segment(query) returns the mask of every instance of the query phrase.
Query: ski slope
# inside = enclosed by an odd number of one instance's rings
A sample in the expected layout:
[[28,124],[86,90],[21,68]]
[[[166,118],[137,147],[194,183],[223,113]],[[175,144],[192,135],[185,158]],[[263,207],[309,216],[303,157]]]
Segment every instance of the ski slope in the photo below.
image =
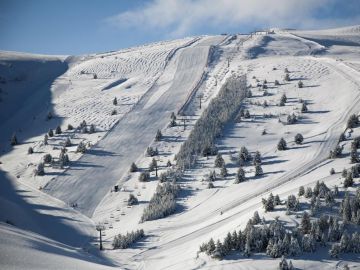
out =
[[[274,269],[279,261],[260,255],[245,258],[236,255],[220,262],[202,254],[197,255],[199,245],[210,238],[222,238],[227,232],[244,227],[255,210],[269,219],[279,214],[289,225],[298,222],[282,212],[265,213],[261,206],[261,199],[270,193],[279,194],[282,199],[297,192],[300,185],[313,186],[317,180],[324,180],[328,186],[340,185],[339,174],[329,176],[330,167],[339,172],[350,164],[344,159],[328,160],[329,151],[335,147],[350,115],[360,113],[360,61],[359,26],[316,31],[288,31],[277,29],[271,34],[204,36],[161,42],[119,51],[80,56],[41,56],[4,52],[0,53],[0,75],[8,81],[2,88],[9,93],[0,107],[1,114],[10,116],[0,120],[0,127],[7,132],[0,134],[1,158],[0,222],[10,221],[16,226],[0,223],[0,259],[6,269],[111,269],[115,267],[132,269]],[[138,183],[138,173],[129,173],[130,163],[135,162],[140,169],[146,169],[152,158],[144,156],[148,145],[159,148],[160,173],[166,170],[166,160],[174,161],[174,157],[195,123],[225,81],[232,74],[246,74],[254,96],[243,103],[253,117],[240,122],[230,121],[216,143],[227,164],[230,176],[214,181],[215,189],[207,189],[205,179],[214,166],[214,157],[199,158],[196,167],[185,171],[183,180],[179,183],[183,191],[179,199],[179,211],[169,217],[139,224],[142,212],[158,184],[154,176],[149,183]],[[263,158],[264,177],[253,177],[254,172],[251,166],[244,167],[249,181],[234,186],[234,177],[237,167],[234,158],[244,144],[252,153],[259,149]],[[316,269],[333,269],[346,262],[354,269],[360,266],[358,257],[349,255],[342,261],[329,259],[325,249],[320,249],[318,254],[303,254],[292,261],[297,268]],[[64,169],[46,167],[46,176],[33,178],[32,170],[44,153],[59,154],[61,142],[69,136],[74,144],[67,150],[72,164]],[[148,236],[138,246],[124,250],[111,250],[111,242],[114,235],[142,228]],[[97,233],[94,228],[97,222],[106,222],[104,252],[96,253]],[[65,130],[68,123],[76,126],[83,121],[96,126],[96,133],[89,134]],[[64,132],[49,139],[49,146],[42,143],[43,134],[60,124]],[[280,120],[292,113],[300,114],[301,120],[297,125],[283,125]],[[172,128],[168,127],[171,112],[180,112],[186,114],[178,119],[179,126]],[[130,192],[138,196],[140,204],[129,209],[125,203]],[[289,150],[280,152],[275,148],[280,136],[288,142]],[[21,143],[13,148],[8,147],[9,137],[16,131]],[[87,143],[89,148],[85,154],[75,153],[76,145],[81,141]],[[268,81],[268,96],[264,96],[256,85],[264,80]],[[308,101],[309,113],[299,113],[299,99]],[[292,139],[298,132],[304,135],[305,141],[300,147]],[[277,102],[284,92],[289,100],[284,108],[277,106]],[[155,133],[160,129],[165,137],[159,142],[154,142]],[[284,82],[284,68],[290,69],[291,82]],[[114,185],[122,187],[119,193],[110,192]],[[54,119],[45,120],[48,111],[54,112]],[[28,146],[33,146],[35,153],[31,155],[26,154]],[[272,113],[275,117],[263,120],[262,115]],[[185,129],[180,126],[182,117],[187,119]],[[304,88],[297,89],[298,80],[304,81]],[[118,98],[118,105],[111,104],[114,97]],[[33,67],[32,73],[25,73],[29,66]],[[202,108],[198,107],[200,94],[202,98]],[[260,106],[265,100],[270,104],[266,107]],[[282,83],[277,87],[273,80],[278,80]],[[20,81],[13,79],[23,73]],[[18,96],[22,97],[23,102],[17,103]],[[10,66],[16,67],[16,71],[11,71]],[[261,135],[264,128],[268,135]],[[356,130],[349,137],[358,135]],[[117,114],[110,114],[116,108]]]

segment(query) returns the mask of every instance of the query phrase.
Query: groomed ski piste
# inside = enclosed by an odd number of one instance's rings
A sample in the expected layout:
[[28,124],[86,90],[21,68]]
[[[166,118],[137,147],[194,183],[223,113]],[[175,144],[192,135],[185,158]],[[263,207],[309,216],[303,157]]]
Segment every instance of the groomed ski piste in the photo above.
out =
[[[299,221],[283,209],[265,213],[260,200],[272,193],[285,200],[289,194],[296,194],[300,186],[313,187],[317,181],[324,181],[328,187],[342,186],[341,170],[350,167],[349,158],[329,159],[329,152],[336,147],[340,135],[343,131],[349,140],[343,143],[345,155],[350,152],[350,139],[360,135],[360,128],[346,129],[347,120],[353,114],[360,115],[360,25],[336,29],[304,31],[275,29],[249,34],[202,36],[162,42],[111,52],[79,56],[50,56],[0,51],[0,269],[276,269],[280,261],[263,254],[254,254],[248,258],[238,254],[230,255],[220,261],[198,252],[200,245],[210,239],[223,239],[229,231],[244,229],[255,210],[267,220],[277,217],[286,223],[295,226]],[[220,172],[214,165],[215,156],[197,158],[195,166],[184,169],[175,213],[166,217],[150,221],[140,222],[142,214],[154,193],[159,182],[153,171],[149,182],[138,182],[140,172],[128,172],[133,161],[141,171],[147,169],[153,157],[146,156],[146,149],[150,146],[158,149],[157,162],[160,174],[166,171],[168,160],[175,167],[175,157],[205,110],[229,78],[245,75],[253,96],[242,101],[242,108],[249,110],[251,117],[238,121],[234,117],[225,125],[215,143],[227,164],[228,176],[213,181],[214,188],[209,189],[205,180],[213,170]],[[326,248],[318,248],[317,253],[303,253],[291,259],[296,269],[339,269],[347,263],[351,269],[360,268],[359,254],[346,254],[331,259]],[[253,166],[244,166],[248,180],[234,185],[235,176],[238,166],[234,160],[243,145],[251,152],[261,151],[263,175],[255,178]],[[63,167],[45,165],[45,176],[35,176],[33,170],[46,153],[58,158],[66,138],[71,139],[71,145],[66,148],[71,163]],[[145,238],[127,249],[112,249],[112,243],[115,235],[137,230],[144,229]],[[99,252],[98,233],[95,228],[100,223],[106,227],[103,232],[104,250]],[[61,126],[62,133],[48,138],[48,144],[44,144],[44,134]],[[295,113],[300,121],[292,126],[284,124],[288,115]],[[276,145],[282,136],[290,149],[278,152]],[[96,129],[89,133],[76,128],[85,120],[88,129],[92,124]],[[130,206],[126,205],[130,193],[136,196],[140,204]],[[302,145],[295,144],[294,136],[300,132],[305,139]],[[176,127],[169,127],[171,112],[177,114]],[[283,93],[288,97],[285,106],[277,106]],[[300,100],[306,100],[308,112],[302,114]],[[10,138],[15,133],[19,144],[10,147]],[[86,153],[76,151],[80,141],[86,145]],[[289,71],[290,81],[284,81],[284,68]],[[162,139],[154,141],[157,130],[161,130]],[[261,87],[267,80],[267,96]],[[335,168],[336,174],[329,175],[330,168]],[[298,81],[303,81],[304,87],[298,88]],[[33,147],[34,153],[28,154],[28,147]],[[67,130],[70,123],[75,129]]]

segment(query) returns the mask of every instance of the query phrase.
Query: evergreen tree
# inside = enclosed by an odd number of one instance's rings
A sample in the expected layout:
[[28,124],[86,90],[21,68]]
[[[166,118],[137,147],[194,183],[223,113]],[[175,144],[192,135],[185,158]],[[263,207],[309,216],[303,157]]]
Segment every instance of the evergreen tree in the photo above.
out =
[[276,86],[280,85],[279,81],[277,80],[275,80],[274,83],[275,87]]
[[357,115],[356,114],[352,114],[348,120],[347,124],[347,128],[355,128],[359,123],[359,119]]
[[67,147],[71,146],[72,144],[72,143],[69,137],[67,137],[64,143],[64,146]]
[[251,116],[249,110],[245,110],[244,118],[248,119],[252,117]]
[[259,151],[256,151],[253,159],[253,164],[255,165],[259,164],[260,166],[261,162],[261,155]]
[[300,186],[299,188],[298,195],[300,197],[304,195],[305,193],[305,191],[304,186]]
[[331,249],[329,251],[329,255],[333,258],[338,258],[339,255],[341,251],[340,244],[336,243],[334,243],[333,245],[332,243]]
[[70,124],[68,124],[67,129],[68,130],[73,130],[73,126]]
[[169,159],[167,162],[167,167],[171,167],[172,165]]
[[221,260],[223,258],[225,251],[224,252],[224,247],[220,241],[221,240],[217,240],[217,242],[215,248],[215,249],[212,254],[212,258]]
[[115,96],[113,100],[113,105],[115,105],[115,107],[118,103],[117,98]]
[[41,162],[40,163],[39,162],[34,170],[34,175],[41,176],[43,176],[45,173],[44,168],[44,164],[45,163]]
[[150,176],[149,172],[141,172],[141,174],[139,176],[139,181],[142,182],[146,182],[150,180]]
[[343,178],[346,178],[348,174],[347,170],[345,168],[342,170],[342,174],[341,174]]
[[236,175],[235,184],[237,184],[245,181],[246,180],[245,175],[245,171],[240,167],[237,172]]
[[48,135],[46,134],[45,133],[43,141],[44,145],[48,145]]
[[260,164],[256,164],[255,167],[255,176],[259,176],[263,174],[263,172],[262,168]]
[[213,239],[214,238],[211,238],[208,243],[207,246],[207,250],[206,254],[209,255],[213,254],[213,252],[214,252],[216,248],[215,243]]
[[138,200],[133,194],[129,194],[129,197],[127,201],[127,205],[130,206],[138,204]]
[[274,210],[274,197],[272,193],[270,193],[268,199],[264,199],[264,197],[262,200],[263,206],[265,210],[265,212],[272,211]]
[[54,133],[52,129],[49,129],[48,134],[49,137],[53,137],[54,135]]
[[290,81],[290,77],[288,73],[286,73],[284,79],[286,81]]
[[297,238],[292,236],[291,237],[291,241],[289,247],[288,255],[291,256],[295,256],[299,255],[301,251],[299,243]]
[[220,176],[221,175],[224,179],[228,174],[228,172],[226,167],[224,163],[221,168]]
[[286,150],[287,149],[287,145],[285,140],[283,139],[285,138],[281,138],[279,142],[278,141],[277,149],[280,151]]
[[91,124],[89,129],[89,133],[91,134],[96,132],[96,130],[94,124]]
[[138,170],[138,168],[134,162],[133,162],[130,167],[130,172],[137,172]]
[[344,188],[350,187],[352,186],[354,182],[353,179],[352,174],[349,173],[345,179],[343,184]]
[[86,148],[85,144],[81,141],[78,145],[76,151],[78,153],[83,153],[83,155],[86,151]]
[[305,193],[305,198],[311,198],[313,193],[311,187],[307,187]]
[[282,256],[281,261],[280,260],[278,270],[289,270],[289,266],[284,256]]
[[218,153],[215,160],[215,166],[219,168],[221,168],[225,163],[223,158],[221,154],[219,153]]
[[339,142],[347,141],[346,140],[346,138],[345,133],[341,133],[339,138]]
[[296,133],[295,139],[295,143],[298,144],[302,144],[302,143],[304,139],[302,135],[303,134],[298,133],[297,135]]
[[331,168],[330,173],[330,175],[332,175],[336,173],[334,169],[335,168]]
[[300,80],[298,83],[298,88],[303,88],[303,82]]
[[157,130],[156,136],[155,137],[155,141],[160,141],[162,138],[162,134],[160,130]]
[[55,132],[57,134],[61,134],[62,132],[61,127],[59,126],[57,126]]
[[260,217],[258,213],[258,211],[255,211],[251,220],[251,223],[254,225],[256,225],[260,223],[261,221]]
[[281,205],[281,201],[279,195],[277,195],[279,194],[275,195],[274,200],[274,204],[275,206],[280,205]]
[[304,234],[306,234],[310,232],[311,226],[310,216],[308,215],[307,211],[304,211],[304,213],[302,217],[301,224],[301,229]]
[[250,237],[247,236],[246,238],[244,250],[243,255],[246,257],[250,257],[251,255],[251,241]]
[[27,152],[29,153],[27,154],[33,154],[34,152],[32,147],[29,147]]
[[13,134],[10,141],[10,144],[13,146],[18,144],[18,141],[16,135],[17,134]]

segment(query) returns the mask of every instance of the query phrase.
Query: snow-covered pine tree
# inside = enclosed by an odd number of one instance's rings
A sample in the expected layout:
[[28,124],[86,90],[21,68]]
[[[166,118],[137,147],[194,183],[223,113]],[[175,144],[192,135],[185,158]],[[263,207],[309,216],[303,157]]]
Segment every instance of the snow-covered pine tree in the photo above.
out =
[[305,190],[304,186],[300,186],[299,188],[298,195],[300,197],[304,195],[305,194]]
[[138,168],[134,162],[133,162],[130,167],[130,170],[128,171],[133,172],[137,172],[138,170]]
[[305,234],[309,233],[311,228],[311,223],[309,213],[308,215],[307,211],[304,211],[301,221],[301,232],[302,230],[303,234]]
[[155,141],[160,141],[162,138],[162,134],[160,130],[158,129],[155,137]]
[[221,175],[224,179],[228,174],[228,173],[225,163],[221,166],[220,176]]
[[52,129],[49,129],[48,134],[49,137],[53,137],[54,135],[54,133]]
[[295,135],[295,143],[298,144],[302,144],[302,143],[304,139],[302,135],[302,134],[299,133]]
[[34,152],[33,148],[31,147],[29,147],[27,153],[29,154],[33,154]]
[[259,166],[262,162],[261,159],[261,155],[259,151],[256,151],[254,155],[253,162],[254,165],[259,164]]
[[129,194],[129,197],[127,201],[127,205],[130,206],[138,204],[138,200],[133,194]]
[[61,127],[59,126],[57,126],[55,132],[57,134],[61,134],[62,132]]
[[263,174],[263,170],[260,164],[256,164],[255,167],[255,176],[261,176]]
[[71,146],[72,144],[72,143],[69,137],[67,137],[64,143],[64,146],[67,147]]
[[85,144],[81,141],[78,145],[76,151],[78,153],[84,153],[86,152],[86,148]]
[[45,173],[44,167],[44,163],[42,162],[41,162],[37,164],[35,169],[34,170],[34,175],[41,176],[43,176]]
[[145,172],[141,172],[140,176],[139,174],[139,179],[137,179],[141,182],[146,182],[150,180],[150,173],[146,171]]
[[116,105],[114,106],[118,105],[118,102],[116,97],[114,97],[113,101],[113,105]]
[[225,163],[223,158],[221,154],[219,153],[218,153],[215,160],[215,167],[221,168]]
[[285,138],[281,138],[277,145],[277,149],[280,151],[283,151],[287,149],[287,145],[285,140],[283,139]]
[[235,184],[237,184],[245,181],[246,179],[245,175],[245,171],[240,167],[237,172],[236,175]]
[[43,141],[44,145],[48,145],[48,135],[46,134],[45,133]]
[[303,88],[304,85],[302,81],[300,80],[298,83],[298,88]]
[[92,134],[96,132],[96,129],[94,124],[91,124],[89,129],[89,133]]

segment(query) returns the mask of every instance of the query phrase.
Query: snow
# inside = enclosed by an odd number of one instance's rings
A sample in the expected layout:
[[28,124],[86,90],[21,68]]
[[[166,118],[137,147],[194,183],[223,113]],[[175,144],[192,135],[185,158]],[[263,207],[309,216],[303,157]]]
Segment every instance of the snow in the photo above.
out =
[[[6,269],[58,269],[63,268],[90,269],[108,269],[114,265],[130,269],[256,269],[275,268],[279,261],[259,254],[246,259],[236,254],[222,261],[216,261],[203,254],[197,255],[199,245],[210,238],[222,238],[227,232],[244,227],[255,210],[268,219],[278,216],[294,225],[298,220],[281,212],[264,213],[260,200],[271,192],[285,199],[288,195],[297,193],[299,186],[313,186],[318,180],[325,181],[328,186],[341,185],[340,171],[351,166],[347,158],[328,160],[329,151],[335,147],[350,115],[360,113],[360,89],[359,26],[345,28],[314,31],[288,31],[276,29],[273,34],[260,33],[256,35],[204,36],[156,43],[114,52],[80,56],[44,56],[5,52],[0,53],[0,76],[7,81],[0,86],[7,94],[0,93],[3,100],[0,107],[0,129],[6,131],[0,135],[1,157],[0,221],[9,221],[16,226],[0,223],[0,258]],[[226,162],[230,176],[214,181],[215,189],[207,189],[204,180],[213,168],[214,158],[199,158],[196,168],[185,171],[179,202],[179,211],[167,218],[139,223],[142,212],[155,191],[157,183],[152,172],[152,181],[145,183],[138,183],[139,172],[129,173],[130,164],[134,161],[140,169],[146,169],[152,158],[145,156],[145,150],[150,145],[159,149],[159,173],[165,171],[168,159],[175,165],[174,157],[196,121],[230,75],[246,73],[253,95],[243,103],[253,116],[238,123],[231,121],[224,129],[222,137],[215,141]],[[340,260],[330,259],[325,248],[315,254],[304,254],[292,260],[295,267],[311,269],[332,269],[348,263],[351,268],[360,266],[356,255],[343,256]],[[262,153],[264,176],[255,178],[253,165],[244,167],[248,181],[234,185],[234,174],[238,167],[234,159],[241,146],[245,146],[252,152],[258,150]],[[61,144],[69,136],[74,145],[68,148],[71,164],[63,169],[46,167],[46,176],[34,178],[32,170],[46,152],[58,157]],[[133,248],[124,250],[111,250],[111,242],[115,234],[143,228],[147,237]],[[105,225],[104,239],[105,252],[96,253],[97,235],[95,226],[99,221]],[[83,121],[96,126],[97,132],[87,134],[65,129],[69,123],[76,127]],[[43,145],[42,138],[49,128],[54,128],[60,124],[64,132],[49,139],[49,145]],[[293,113],[299,116],[299,124],[285,125],[278,121]],[[180,110],[185,114],[177,120],[178,126],[169,128],[170,114]],[[81,141],[91,145],[86,154],[75,153],[76,145]],[[139,198],[140,205],[127,207],[126,200],[131,192]],[[275,147],[281,136],[287,141],[289,150],[279,152]],[[8,147],[11,134],[16,131],[21,144],[12,148]],[[309,113],[300,113],[300,99],[307,100]],[[294,137],[298,132],[304,136],[304,142],[301,146],[294,143]],[[267,97],[256,85],[268,80]],[[289,98],[285,107],[277,106],[283,92]],[[162,131],[163,139],[155,143],[154,138],[158,128]],[[283,81],[285,67],[290,71],[290,82]],[[346,134],[351,138],[360,135],[360,129]],[[50,110],[56,116],[50,120],[44,119]],[[34,147],[35,154],[26,155],[28,146]],[[121,192],[111,192],[114,185],[120,185]],[[263,119],[263,113],[274,114],[274,118]],[[344,152],[349,153],[349,140],[344,143]],[[334,168],[337,173],[329,176],[329,169]],[[297,83],[303,80],[304,88],[298,88]],[[111,104],[114,97],[118,99],[118,105]],[[201,94],[203,108],[198,108]],[[266,99],[268,107],[260,106]],[[184,130],[181,119],[186,119]],[[13,79],[21,75],[21,81]],[[273,83],[279,79],[279,87]],[[113,108],[118,112],[111,116]]]

